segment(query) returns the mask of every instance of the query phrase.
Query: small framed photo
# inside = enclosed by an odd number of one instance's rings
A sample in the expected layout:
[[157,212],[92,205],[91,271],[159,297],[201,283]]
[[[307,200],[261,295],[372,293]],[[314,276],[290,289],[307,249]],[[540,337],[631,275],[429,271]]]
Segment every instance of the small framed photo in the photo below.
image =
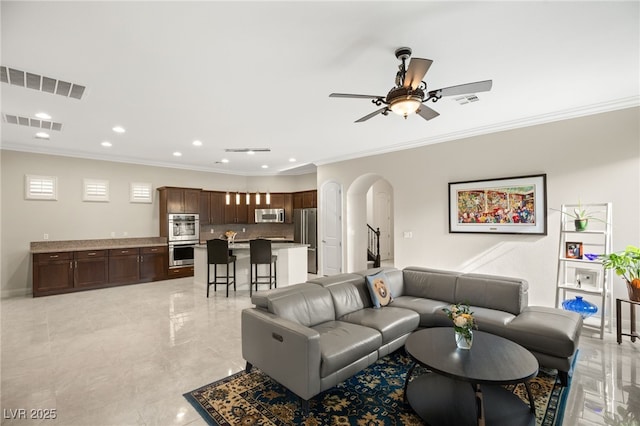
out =
[[566,258],[573,259],[582,259],[583,257],[583,246],[582,242],[566,242]]

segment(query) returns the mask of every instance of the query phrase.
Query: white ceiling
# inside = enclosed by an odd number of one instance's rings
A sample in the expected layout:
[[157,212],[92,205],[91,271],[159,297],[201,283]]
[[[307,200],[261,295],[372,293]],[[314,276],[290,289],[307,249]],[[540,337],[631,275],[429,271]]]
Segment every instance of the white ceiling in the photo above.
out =
[[[87,86],[82,101],[1,83],[2,113],[31,116],[43,110],[63,125],[62,131],[50,131],[50,141],[36,139],[34,128],[2,122],[2,148],[247,175],[298,173],[320,164],[549,121],[639,105],[639,2],[448,2],[68,2],[1,2],[1,65]],[[368,100],[328,98],[331,92],[383,95],[393,86],[398,63],[393,52],[400,46],[411,46],[414,55],[435,61],[425,78],[429,90],[492,78],[493,90],[478,95],[481,101],[461,106],[450,97],[429,105],[442,115],[428,122],[419,117],[378,116],[358,125],[353,121],[378,108]],[[224,148],[255,148],[270,147],[272,152],[252,155],[224,153]],[[121,136],[110,130],[117,124],[127,129]],[[111,149],[100,146],[105,139],[113,143]],[[202,141],[202,147],[191,146],[195,139]],[[171,155],[175,150],[184,153],[180,158]],[[215,163],[227,157],[229,164]]]

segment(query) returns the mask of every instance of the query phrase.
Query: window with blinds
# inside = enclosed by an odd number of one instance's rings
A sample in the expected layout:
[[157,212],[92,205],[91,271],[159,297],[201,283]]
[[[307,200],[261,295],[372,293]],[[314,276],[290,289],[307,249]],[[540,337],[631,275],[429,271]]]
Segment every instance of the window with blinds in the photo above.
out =
[[36,200],[57,200],[57,177],[51,176],[47,176],[25,175],[25,199]]
[[130,202],[135,203],[152,203],[152,187],[151,183],[132,182],[130,185]]
[[109,180],[88,179],[84,179],[83,184],[83,201],[109,202]]

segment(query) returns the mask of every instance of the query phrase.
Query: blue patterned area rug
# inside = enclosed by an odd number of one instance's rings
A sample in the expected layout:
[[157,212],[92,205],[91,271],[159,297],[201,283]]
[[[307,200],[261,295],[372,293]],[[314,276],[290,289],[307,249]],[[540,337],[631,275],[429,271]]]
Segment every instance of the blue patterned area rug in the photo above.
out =
[[[240,372],[185,394],[185,398],[190,402],[209,425],[311,425],[420,425],[424,424],[403,399],[404,380],[412,362],[402,349],[381,359],[346,381],[310,399],[310,409],[307,415],[301,410],[297,396],[255,368],[250,373]],[[536,426],[562,425],[562,417],[569,389],[560,386],[555,370],[541,370],[537,377],[532,380],[531,385],[536,403]],[[507,387],[528,404],[527,394],[523,385]],[[420,375],[417,368],[411,377]]]

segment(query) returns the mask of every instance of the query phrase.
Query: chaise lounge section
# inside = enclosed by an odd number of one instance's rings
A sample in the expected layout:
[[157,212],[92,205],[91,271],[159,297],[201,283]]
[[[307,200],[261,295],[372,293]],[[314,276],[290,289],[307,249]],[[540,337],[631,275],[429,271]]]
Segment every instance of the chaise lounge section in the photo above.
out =
[[[553,308],[528,306],[528,285],[525,280],[491,275],[469,274],[415,267],[402,269],[388,268],[318,278],[280,289],[256,293],[251,297],[255,307],[242,310],[242,351],[249,371],[254,365],[305,401],[345,380],[382,357],[402,347],[410,334],[419,328],[452,326],[442,309],[456,303],[468,303],[474,313],[479,329],[512,340],[530,350],[542,366],[557,369],[562,382],[566,385],[572,360],[577,350],[583,319],[575,313]],[[382,273],[394,299],[387,307],[374,308],[365,277]]]

